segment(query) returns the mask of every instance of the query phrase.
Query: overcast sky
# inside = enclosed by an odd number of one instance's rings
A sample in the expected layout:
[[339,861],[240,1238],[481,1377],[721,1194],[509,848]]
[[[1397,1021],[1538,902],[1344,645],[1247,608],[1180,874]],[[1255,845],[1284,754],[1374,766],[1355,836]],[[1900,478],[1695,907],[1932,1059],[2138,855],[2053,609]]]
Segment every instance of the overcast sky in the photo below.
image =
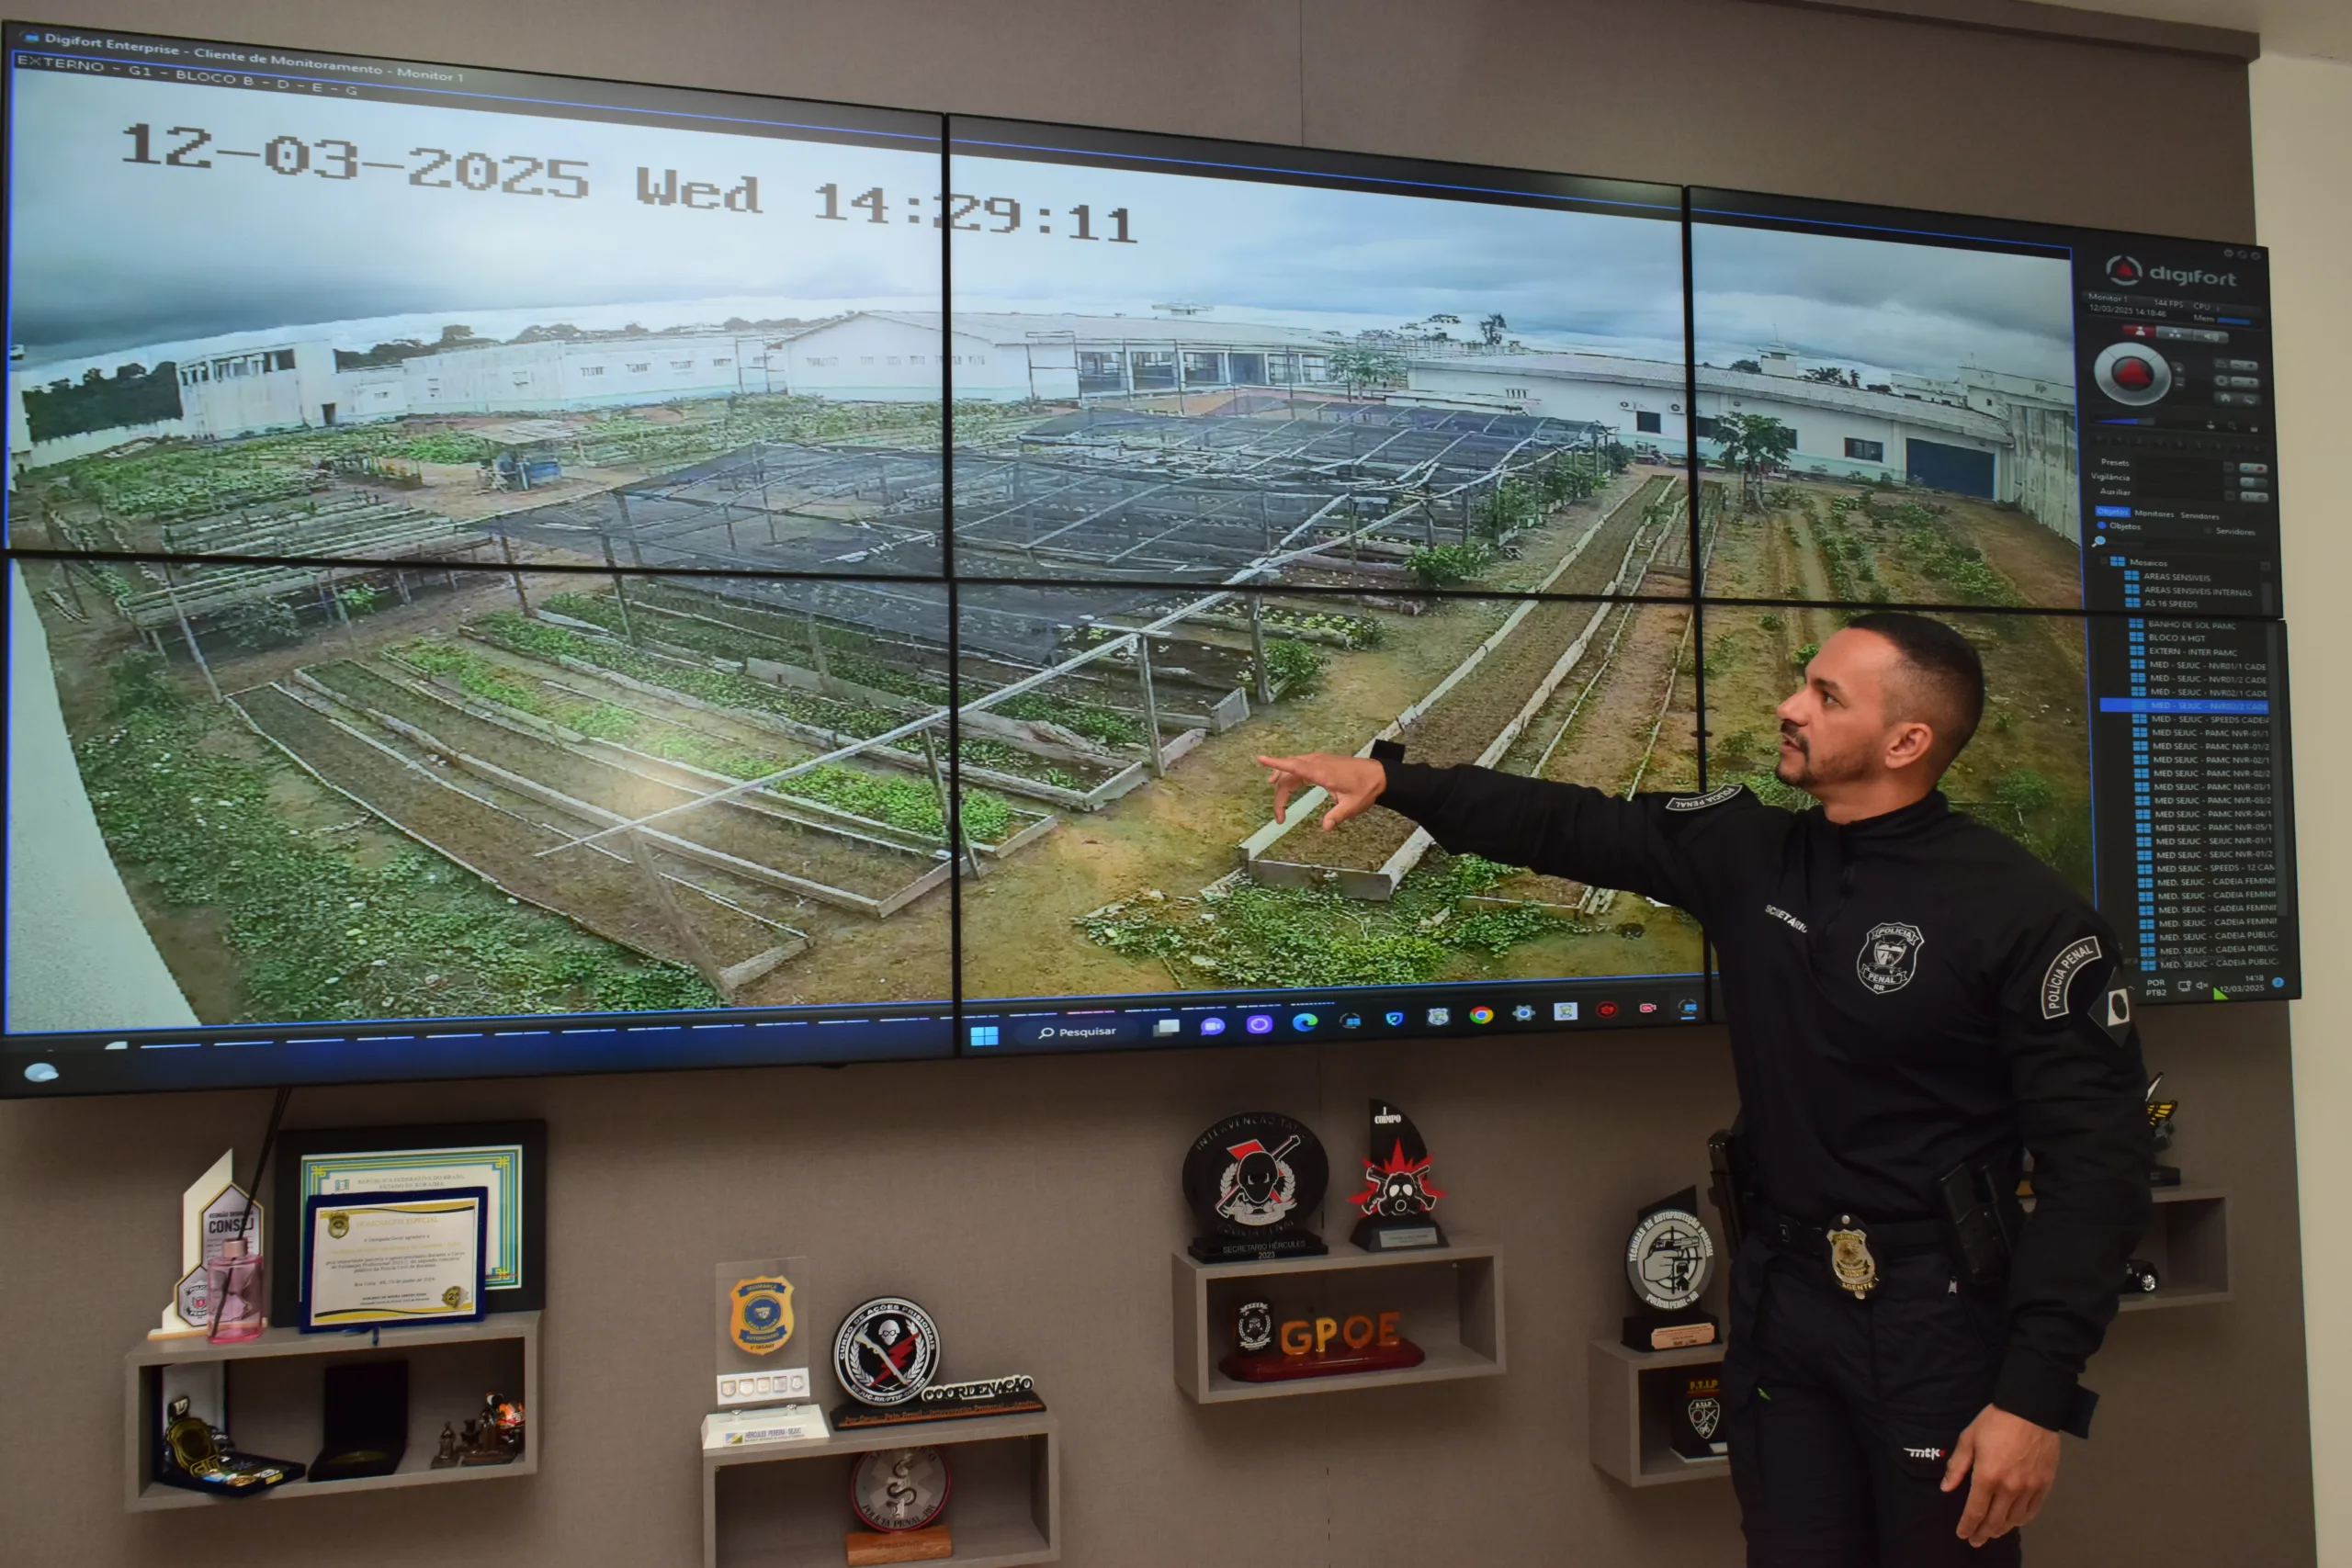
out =
[[[934,154],[407,105],[29,72],[16,74],[10,336],[34,369],[60,375],[138,355],[151,362],[301,334],[355,348],[462,321],[484,336],[510,336],[533,321],[661,329],[741,317],[821,316],[861,308],[938,308]],[[986,201],[955,247],[957,305],[966,309],[1148,314],[1172,300],[1211,306],[1210,321],[1271,321],[1347,333],[1453,313],[1458,337],[1498,311],[1528,344],[1677,360],[1682,353],[1679,231],[1670,220],[959,155],[953,184]],[[2064,263],[1923,246],[1703,226],[1695,235],[1700,357],[1725,365],[1779,336],[1820,363],[1949,377],[1961,363],[2071,379]],[[422,148],[488,154],[504,179],[530,158],[578,160],[590,183],[586,200],[412,185]],[[639,168],[728,187],[756,176],[761,213],[647,206],[637,196]],[[131,163],[125,126],[144,122],[157,159],[203,128],[209,169]],[[277,136],[305,143],[310,171],[282,175],[254,156]],[[330,180],[333,137],[387,166]],[[885,222],[849,202],[878,186]],[[1084,204],[1097,239],[1076,239],[1072,208]],[[1125,209],[1131,243],[1114,243],[1114,209]],[[820,219],[827,183],[846,221]]]
[[1694,323],[1700,358],[1720,366],[1754,355],[1757,347],[1778,337],[1807,361],[1863,370],[1866,378],[1896,370],[1947,378],[1962,363],[2073,383],[2070,265],[2064,260],[1849,237],[1702,224],[1693,232]]

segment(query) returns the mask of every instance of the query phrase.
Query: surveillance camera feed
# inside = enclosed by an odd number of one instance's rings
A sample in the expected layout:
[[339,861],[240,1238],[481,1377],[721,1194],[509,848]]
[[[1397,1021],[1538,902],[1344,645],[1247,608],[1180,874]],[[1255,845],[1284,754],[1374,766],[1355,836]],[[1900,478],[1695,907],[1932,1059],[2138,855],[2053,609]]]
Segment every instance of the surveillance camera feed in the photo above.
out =
[[1980,226],[1958,237],[1901,215],[1696,192],[1640,184],[1057,128],[28,25],[9,28],[8,909],[1,1094],[168,1088],[1614,1029],[1703,1021],[1705,943],[1695,921],[1637,894],[1459,855],[1381,809],[1326,833],[1313,795],[1276,820],[1261,756],[1373,748],[1634,794],[1741,782],[1773,798],[1773,711],[1818,643],[1869,606],[1930,605],[1984,650],[1994,706],[1951,792],[2098,899],[2163,1000],[2295,994],[2277,575],[2259,254],[2198,243]]

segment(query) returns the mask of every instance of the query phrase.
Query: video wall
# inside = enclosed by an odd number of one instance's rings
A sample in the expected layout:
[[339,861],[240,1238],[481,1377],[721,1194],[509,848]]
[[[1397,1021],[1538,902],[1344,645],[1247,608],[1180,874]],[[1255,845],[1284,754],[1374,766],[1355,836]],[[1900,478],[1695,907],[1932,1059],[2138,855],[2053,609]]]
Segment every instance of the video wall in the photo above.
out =
[[1259,756],[1401,743],[1415,761],[1476,764],[1628,794],[1744,783],[1775,804],[1811,804],[1775,776],[1777,705],[1847,617],[1889,604],[1942,614],[1983,652],[1993,705],[1945,790],[2099,902],[2160,1000],[2296,994],[2266,271],[2256,251],[1619,182],[28,26],[8,31],[9,811],[6,1094],[1696,1024],[1711,1016],[1703,932],[1647,897],[1446,852],[1385,810],[1323,832],[1310,800],[1277,822]]

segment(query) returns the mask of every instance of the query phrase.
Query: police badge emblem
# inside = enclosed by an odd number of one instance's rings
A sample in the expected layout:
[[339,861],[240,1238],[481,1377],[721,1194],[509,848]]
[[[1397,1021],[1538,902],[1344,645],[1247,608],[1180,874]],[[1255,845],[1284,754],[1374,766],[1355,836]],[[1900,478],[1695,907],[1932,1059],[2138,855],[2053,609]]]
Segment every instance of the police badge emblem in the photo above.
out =
[[1722,1434],[1723,1416],[1721,1370],[1719,1365],[1679,1372],[1669,1386],[1674,1400],[1668,1441],[1674,1452],[1686,1461],[1698,1461],[1723,1456],[1727,1450],[1727,1441]]
[[1867,934],[1857,960],[1857,975],[1863,985],[1876,995],[1886,995],[1907,987],[1915,976],[1919,951],[1924,944],[1924,934],[1917,925],[1890,921],[1874,925]]
[[1867,1299],[1878,1281],[1878,1265],[1867,1244],[1867,1235],[1851,1215],[1841,1215],[1826,1235],[1830,1247],[1830,1267],[1838,1284],[1860,1301]]
[[729,1339],[735,1347],[752,1356],[767,1356],[782,1348],[790,1341],[795,1329],[792,1283],[782,1276],[758,1276],[737,1280],[730,1292]]
[[1244,1354],[1261,1352],[1271,1348],[1274,1340],[1274,1325],[1270,1303],[1261,1298],[1242,1303],[1237,1309],[1235,1334],[1237,1348]]

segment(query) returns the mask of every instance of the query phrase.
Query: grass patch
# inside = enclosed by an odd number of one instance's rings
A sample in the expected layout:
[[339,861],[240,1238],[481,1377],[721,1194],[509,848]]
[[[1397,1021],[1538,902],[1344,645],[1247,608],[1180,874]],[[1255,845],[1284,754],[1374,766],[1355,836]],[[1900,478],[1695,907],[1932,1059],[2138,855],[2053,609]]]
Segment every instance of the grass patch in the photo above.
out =
[[649,959],[506,896],[444,858],[413,847],[375,866],[284,823],[270,807],[269,792],[285,770],[224,754],[210,743],[223,710],[190,708],[149,690],[119,689],[111,723],[76,747],[82,776],[112,857],[173,907],[218,910],[232,959],[241,967],[247,1009],[239,1021],[318,1021],[717,1008],[722,1000],[690,966]]

